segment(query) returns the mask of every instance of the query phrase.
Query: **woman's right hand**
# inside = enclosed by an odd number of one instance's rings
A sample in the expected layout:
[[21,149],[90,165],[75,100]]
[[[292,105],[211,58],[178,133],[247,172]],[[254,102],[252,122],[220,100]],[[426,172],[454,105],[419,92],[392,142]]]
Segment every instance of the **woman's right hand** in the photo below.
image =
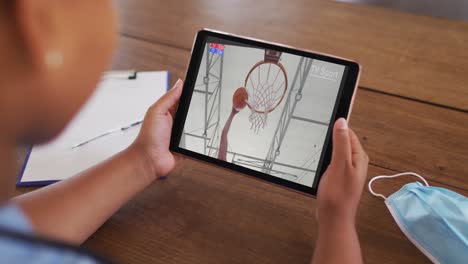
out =
[[319,227],[331,224],[337,224],[342,225],[350,224],[354,226],[356,213],[366,178],[369,160],[368,156],[362,147],[356,134],[348,127],[347,122],[344,118],[340,118],[335,123],[333,131],[333,149],[331,162],[323,176],[320,182],[317,199],[318,205],[316,214]]

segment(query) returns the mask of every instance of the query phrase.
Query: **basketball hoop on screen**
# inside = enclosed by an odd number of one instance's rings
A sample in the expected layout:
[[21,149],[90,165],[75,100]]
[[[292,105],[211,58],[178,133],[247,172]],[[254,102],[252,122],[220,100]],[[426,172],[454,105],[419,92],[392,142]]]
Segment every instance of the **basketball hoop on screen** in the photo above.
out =
[[241,110],[248,106],[251,112],[249,118],[251,124],[251,128],[257,134],[259,129],[265,127],[267,123],[267,115],[279,106],[285,95],[288,85],[288,80],[286,72],[283,66],[279,61],[282,52],[270,50],[265,50],[264,60],[257,63],[251,68],[245,79],[244,87],[240,87],[234,92],[232,110],[228,118],[222,131],[218,153],[218,159],[226,161],[227,157],[228,141],[228,133],[234,117]]
[[255,133],[259,132],[260,128],[264,128],[267,124],[267,120],[268,114],[272,112],[282,101],[286,93],[288,85],[288,80],[286,72],[283,66],[279,61],[281,54],[281,52],[270,50],[265,50],[264,60],[257,63],[250,70],[245,79],[244,86],[248,95],[247,105],[251,111],[249,118],[251,124],[251,128]]

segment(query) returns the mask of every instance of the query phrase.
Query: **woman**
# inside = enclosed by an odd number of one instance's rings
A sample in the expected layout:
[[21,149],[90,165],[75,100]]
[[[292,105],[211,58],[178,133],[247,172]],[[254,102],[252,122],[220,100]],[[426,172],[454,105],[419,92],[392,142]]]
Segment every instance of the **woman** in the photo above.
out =
[[[0,100],[0,121],[2,125],[0,132],[0,263],[81,263],[85,261],[97,264],[103,260],[85,254],[79,250],[53,242],[31,238],[33,234],[42,237],[77,245],[83,242],[117,210],[133,196],[158,178],[167,175],[174,168],[176,160],[173,154],[168,150],[173,114],[182,90],[182,81],[178,81],[172,89],[148,110],[139,135],[132,145],[109,160],[77,176],[10,200],[15,181],[15,151],[18,144],[39,144],[48,142],[59,134],[91,94],[109,61],[115,38],[115,17],[111,0],[58,1],[54,0],[11,0],[0,3]],[[317,217],[319,225],[319,235],[313,261],[317,263],[358,263],[362,262],[354,221],[356,212],[367,170],[368,159],[356,136],[347,126],[346,120],[341,119],[336,122],[333,135],[334,145],[332,162],[321,182],[318,197]],[[338,247],[340,254],[335,254]]]

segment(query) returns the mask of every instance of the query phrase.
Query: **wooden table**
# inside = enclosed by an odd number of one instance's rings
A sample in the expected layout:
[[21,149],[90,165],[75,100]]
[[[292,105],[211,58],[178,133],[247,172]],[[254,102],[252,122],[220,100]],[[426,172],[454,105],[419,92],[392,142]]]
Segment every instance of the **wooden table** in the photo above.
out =
[[[207,27],[270,40],[356,59],[363,65],[363,73],[350,124],[358,133],[371,159],[368,177],[405,171],[415,171],[425,176],[432,185],[444,187],[468,195],[468,136],[468,23],[412,15],[379,8],[324,1],[299,0],[295,1],[273,0],[240,1],[226,0],[137,0],[120,0],[115,2],[121,15],[118,48],[112,65],[113,69],[170,70],[173,82],[179,77],[184,77],[194,35],[199,28]],[[316,204],[315,199],[243,176],[239,174],[187,159],[175,169],[168,180],[155,183],[133,199],[102,226],[83,246],[123,263],[308,263],[312,255],[317,231],[317,224],[314,217]],[[408,241],[393,221],[382,200],[372,197],[365,189],[359,210],[357,225],[365,261],[369,263],[430,263],[427,259]],[[376,184],[376,188],[388,195],[413,179],[385,180]]]

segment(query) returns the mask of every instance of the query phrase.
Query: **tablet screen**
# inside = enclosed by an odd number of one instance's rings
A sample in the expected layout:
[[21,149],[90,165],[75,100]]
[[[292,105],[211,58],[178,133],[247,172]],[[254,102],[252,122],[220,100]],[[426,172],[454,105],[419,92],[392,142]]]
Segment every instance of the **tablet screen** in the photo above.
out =
[[197,153],[309,187],[315,187],[316,179],[333,118],[347,71],[347,66],[285,52],[257,47],[229,40],[208,36],[204,44],[203,51],[187,112],[182,134],[179,143],[179,147]]

